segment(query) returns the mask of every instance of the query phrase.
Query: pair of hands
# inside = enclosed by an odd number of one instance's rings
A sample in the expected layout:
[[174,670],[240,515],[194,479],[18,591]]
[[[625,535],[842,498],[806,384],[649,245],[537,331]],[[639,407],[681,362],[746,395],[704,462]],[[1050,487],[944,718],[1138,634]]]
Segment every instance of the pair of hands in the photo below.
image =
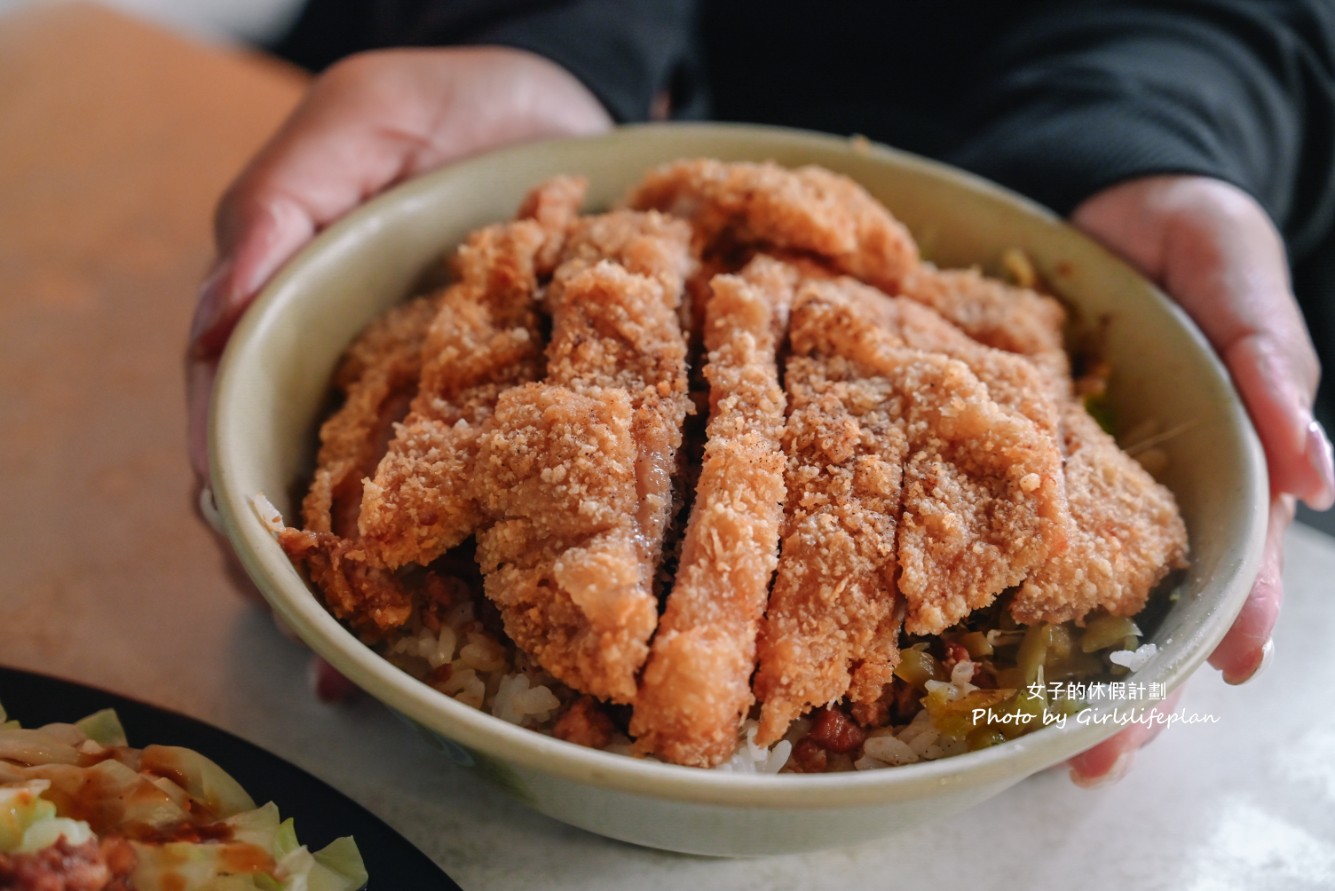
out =
[[[322,228],[391,185],[459,159],[507,144],[546,137],[597,133],[613,125],[596,98],[562,67],[518,49],[480,48],[381,51],[349,58],[320,77],[291,117],[231,186],[216,211],[217,264],[204,283],[193,323],[187,364],[190,458],[201,485],[207,485],[207,409],[218,358],[236,322],[270,276]],[[1125,182],[1094,195],[1073,212],[1072,223],[1123,257],[1172,295],[1196,321],[1228,367],[1258,430],[1269,463],[1272,499],[1262,570],[1240,616],[1209,660],[1230,683],[1243,683],[1264,665],[1282,599],[1282,542],[1298,497],[1320,510],[1335,502],[1331,444],[1311,413],[1320,367],[1291,287],[1281,238],[1261,207],[1243,192],[1220,181],[1190,176],[1161,176]],[[1119,778],[1153,731],[1137,723],[1070,762],[1073,780],[1086,785]],[[316,684],[326,694],[337,692],[338,680],[325,667]]]

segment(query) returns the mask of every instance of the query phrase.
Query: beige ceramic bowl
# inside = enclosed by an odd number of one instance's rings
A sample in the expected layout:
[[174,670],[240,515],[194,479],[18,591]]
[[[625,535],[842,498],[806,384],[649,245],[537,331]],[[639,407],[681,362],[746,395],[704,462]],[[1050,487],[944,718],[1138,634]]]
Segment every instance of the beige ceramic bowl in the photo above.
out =
[[1138,276],[1045,211],[977,179],[917,158],[863,143],[797,132],[736,126],[655,126],[625,129],[608,136],[525,146],[462,163],[396,188],[327,230],[283,270],[244,319],[226,353],[213,407],[213,486],[228,534],[252,576],[279,615],[306,643],[351,679],[427,732],[447,756],[480,772],[539,811],[588,830],[643,845],[707,854],[740,855],[804,850],[859,842],[961,811],[1112,734],[1117,723],[1052,726],[1004,745],[950,759],[855,774],[763,776],[728,774],[654,763],[586,749],[513,726],[458,703],[403,674],[359,642],[321,607],[252,508],[253,496],[265,494],[290,518],[297,516],[293,488],[307,477],[331,371],[344,347],[373,316],[408,294],[448,248],[477,226],[508,218],[528,188],[555,173],[583,173],[591,182],[590,205],[609,204],[654,164],[688,156],[821,164],[858,180],[912,228],[928,257],[943,266],[993,263],[1004,248],[1021,248],[1085,320],[1105,319],[1114,409],[1127,425],[1149,417],[1179,431],[1163,445],[1171,461],[1165,479],[1181,501],[1194,551],[1180,599],[1152,638],[1159,649],[1137,678],[1174,690],[1203,662],[1235,617],[1258,570],[1267,491],[1261,451],[1238,399],[1205,341],[1175,306]]

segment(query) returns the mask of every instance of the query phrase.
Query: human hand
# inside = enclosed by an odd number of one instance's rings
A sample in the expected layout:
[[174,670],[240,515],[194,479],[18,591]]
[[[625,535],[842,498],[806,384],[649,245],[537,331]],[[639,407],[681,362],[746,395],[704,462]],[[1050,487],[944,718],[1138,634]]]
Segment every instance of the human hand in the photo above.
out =
[[[536,55],[497,46],[447,49],[378,51],[350,57],[316,79],[298,107],[225,192],[215,214],[216,260],[200,291],[191,330],[186,364],[189,456],[199,492],[201,513],[209,520],[207,414],[217,363],[235,324],[273,273],[321,229],[388,187],[419,174],[502,145],[551,136],[587,134],[610,128],[612,121],[594,96],[567,71]],[[315,663],[315,689],[325,698],[335,698],[349,688],[326,664]],[[256,595],[227,544],[221,540],[228,573],[243,593]]]
[[609,128],[612,122],[595,97],[566,70],[532,53],[499,47],[384,50],[348,57],[317,79],[292,115],[228,188],[215,213],[216,260],[200,291],[191,331],[187,364],[189,449],[192,465],[201,482],[207,479],[207,405],[217,361],[237,321],[272,274],[321,229],[390,186],[446,164],[503,145],[552,136],[594,133]]
[[[1262,667],[1272,651],[1271,635],[1282,603],[1282,545],[1298,497],[1319,511],[1335,503],[1335,479],[1330,441],[1311,413],[1321,367],[1293,293],[1282,239],[1262,208],[1249,195],[1221,181],[1198,176],[1156,176],[1125,182],[1090,197],[1072,213],[1072,223],[1120,255],[1166,291],[1191,315],[1227,366],[1257,430],[1267,458],[1272,496],[1261,569],[1241,613],[1209,660],[1230,684],[1244,683]],[[1120,776],[1150,735],[1130,728],[1071,761],[1072,778],[1083,785]]]

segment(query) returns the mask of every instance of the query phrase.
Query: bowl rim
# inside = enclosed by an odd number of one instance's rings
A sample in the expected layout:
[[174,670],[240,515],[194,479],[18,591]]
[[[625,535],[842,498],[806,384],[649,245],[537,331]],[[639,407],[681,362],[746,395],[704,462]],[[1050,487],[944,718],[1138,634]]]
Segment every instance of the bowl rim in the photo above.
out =
[[[219,365],[210,411],[209,444],[212,489],[226,537],[273,610],[309,647],[373,696],[411,720],[467,748],[480,759],[631,794],[709,804],[754,807],[823,809],[929,796],[944,787],[1015,781],[1058,763],[1111,735],[1111,730],[1091,716],[1114,712],[1114,705],[1092,707],[1090,724],[1065,728],[1047,727],[994,748],[886,769],[815,775],[748,774],[686,767],[590,749],[514,725],[448,697],[391,665],[340,624],[318,601],[279,548],[252,501],[254,495],[233,486],[235,445],[246,432],[230,420],[243,402],[238,373],[283,311],[283,303],[299,290],[303,274],[324,254],[378,229],[380,216],[427,197],[443,183],[554,150],[585,152],[613,151],[640,140],[675,140],[684,145],[721,138],[753,145],[758,157],[769,147],[818,155],[843,152],[894,165],[1013,206],[1017,212],[1059,228],[1108,262],[1126,265],[1070,227],[1048,209],[977,176],[907,152],[871,142],[788,128],[749,124],[669,123],[621,126],[606,134],[546,140],[505,148],[457,162],[393,187],[324,229],[280,269],[240,321]],[[1207,625],[1195,629],[1191,648],[1160,665],[1160,679],[1170,691],[1180,686],[1224,636],[1259,571],[1266,526],[1268,485],[1260,443],[1237,398],[1226,410],[1239,425],[1249,506],[1241,552],[1224,582],[1229,588]],[[1154,285],[1139,279],[1204,350],[1204,358],[1233,390],[1222,364],[1186,315]]]

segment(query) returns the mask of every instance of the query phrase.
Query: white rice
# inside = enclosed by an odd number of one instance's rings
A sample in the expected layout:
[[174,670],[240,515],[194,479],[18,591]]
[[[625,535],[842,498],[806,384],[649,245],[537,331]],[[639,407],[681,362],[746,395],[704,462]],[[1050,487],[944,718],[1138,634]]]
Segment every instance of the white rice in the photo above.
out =
[[778,774],[787,763],[792,750],[792,742],[786,739],[781,740],[770,747],[762,747],[756,744],[755,737],[759,724],[753,720],[747,720],[743,725],[740,742],[732,758],[717,767],[720,771],[751,774]]
[[[575,695],[549,675],[532,667],[510,644],[487,631],[477,617],[472,603],[464,602],[447,611],[437,632],[424,627],[395,639],[385,650],[394,663],[452,698],[508,722],[540,732],[550,732],[552,724]],[[879,728],[869,733],[860,752],[841,764],[859,770],[879,769],[937,759],[964,752],[965,742],[940,735],[925,708],[904,725]],[[757,721],[748,719],[742,726],[734,756],[714,769],[743,774],[777,774],[787,766],[796,744],[811,731],[810,720],[796,721],[785,738],[767,748],[756,744]],[[948,681],[927,681],[927,692],[952,702],[978,689],[972,682],[976,664],[966,660],[955,664]],[[631,757],[641,757],[625,734],[616,734],[604,751]]]
[[1110,653],[1108,657],[1113,664],[1126,667],[1134,672],[1139,670],[1157,654],[1157,646],[1153,643],[1146,643],[1133,650],[1123,650]]
[[553,719],[562,702],[546,685],[533,685],[528,675],[521,673],[511,673],[502,677],[490,710],[493,715],[514,724],[530,727],[539,726]]

